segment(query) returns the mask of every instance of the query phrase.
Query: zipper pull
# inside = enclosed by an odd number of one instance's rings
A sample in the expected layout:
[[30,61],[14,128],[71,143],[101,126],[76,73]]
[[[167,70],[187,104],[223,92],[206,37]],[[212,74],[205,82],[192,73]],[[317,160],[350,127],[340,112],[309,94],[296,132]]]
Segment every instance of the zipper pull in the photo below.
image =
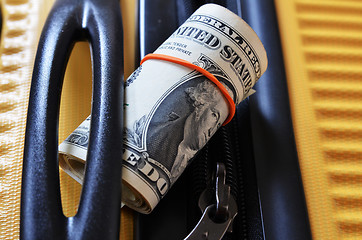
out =
[[199,202],[199,206],[203,214],[200,220],[193,230],[184,240],[220,240],[224,235],[227,231],[232,233],[232,224],[233,220],[237,214],[237,206],[236,202],[234,198],[230,193],[230,186],[226,184],[226,170],[224,164],[217,162],[216,179],[215,189],[209,188],[205,189],[203,193],[200,195]]

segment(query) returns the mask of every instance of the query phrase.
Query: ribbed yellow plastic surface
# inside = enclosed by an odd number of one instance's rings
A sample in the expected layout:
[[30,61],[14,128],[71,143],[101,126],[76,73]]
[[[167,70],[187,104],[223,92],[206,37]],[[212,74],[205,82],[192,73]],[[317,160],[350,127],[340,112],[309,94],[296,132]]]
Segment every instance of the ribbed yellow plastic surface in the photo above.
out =
[[20,200],[22,161],[23,155],[24,135],[29,91],[32,69],[39,31],[39,23],[42,20],[39,14],[40,5],[43,1],[23,0],[9,0],[5,1],[1,1],[1,8],[3,16],[3,23],[1,37],[0,54],[0,239],[19,239]]
[[[29,91],[36,49],[40,32],[54,0],[2,0],[1,7],[3,18],[3,27],[1,35],[0,54],[0,239],[19,239],[20,208],[21,178],[24,138]],[[87,43],[77,43],[73,51],[67,67],[63,90],[59,131],[59,141],[63,141],[90,113],[91,88],[91,67],[89,47]],[[134,41],[135,6],[134,1],[121,0],[124,23],[125,37],[125,74],[129,75],[134,69]],[[60,170],[60,182],[62,198],[63,211],[66,216],[73,216],[77,210],[81,190],[81,186]],[[127,240],[133,239],[133,226],[132,211],[124,208],[121,215],[121,230],[120,239]]]
[[307,0],[275,0],[284,54],[288,83],[294,129],[295,134],[312,233],[314,239],[362,239],[362,1],[330,0],[311,1]]

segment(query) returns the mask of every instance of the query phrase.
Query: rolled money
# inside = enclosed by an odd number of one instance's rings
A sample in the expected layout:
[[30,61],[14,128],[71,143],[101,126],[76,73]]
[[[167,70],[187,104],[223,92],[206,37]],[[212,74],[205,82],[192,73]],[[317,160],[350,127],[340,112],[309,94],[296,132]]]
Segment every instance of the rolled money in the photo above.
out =
[[[123,192],[122,201],[128,206],[142,213],[150,213],[167,192],[195,155],[200,150],[223,123],[229,114],[228,103],[216,85],[196,70],[163,60],[149,59],[133,72],[125,84],[124,123],[122,185]],[[250,94],[254,85],[267,68],[267,59],[265,49],[255,33],[241,18],[225,8],[215,4],[206,4],[201,7],[180,26],[155,52],[189,61],[213,74],[226,89],[237,105]],[[89,133],[90,116],[59,146],[60,158],[60,165],[68,174],[82,184],[83,180]]]

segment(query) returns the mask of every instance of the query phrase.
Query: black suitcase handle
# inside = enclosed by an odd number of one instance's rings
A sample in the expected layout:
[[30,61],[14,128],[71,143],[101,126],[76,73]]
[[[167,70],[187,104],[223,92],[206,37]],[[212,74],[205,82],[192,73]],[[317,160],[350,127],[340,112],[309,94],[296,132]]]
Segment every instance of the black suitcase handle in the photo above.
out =
[[[40,39],[33,74],[30,95],[25,140],[23,173],[22,181],[20,239],[118,239],[120,222],[121,184],[121,169],[123,118],[123,35],[121,15],[119,1],[115,0],[57,0],[47,20]],[[72,48],[76,41],[87,40],[91,45],[93,65],[93,93],[90,137],[87,158],[85,181],[83,186],[78,213],[73,217],[67,218],[63,215],[60,196],[58,154],[58,124],[61,89],[67,62]]]

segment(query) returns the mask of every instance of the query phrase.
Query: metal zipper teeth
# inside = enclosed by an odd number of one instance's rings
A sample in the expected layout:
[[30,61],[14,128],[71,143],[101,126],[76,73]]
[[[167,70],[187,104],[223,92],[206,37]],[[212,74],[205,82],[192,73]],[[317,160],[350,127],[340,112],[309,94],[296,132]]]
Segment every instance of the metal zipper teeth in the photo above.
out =
[[231,188],[231,193],[236,199],[238,195],[237,179],[237,175],[236,168],[235,166],[238,159],[235,153],[236,152],[232,150],[237,146],[234,146],[235,142],[230,140],[235,140],[230,138],[232,137],[232,136],[229,131],[230,126],[226,127],[223,127],[220,129],[221,139],[223,150],[223,155],[222,159],[218,160],[224,163],[226,168],[226,182]]
[[233,134],[234,151],[236,162],[237,179],[238,193],[237,199],[238,207],[238,215],[236,219],[238,225],[239,237],[242,237],[243,239],[247,239],[248,235],[247,231],[248,227],[247,225],[246,206],[245,185],[243,177],[242,166],[242,162],[241,164],[242,159],[240,151],[240,142],[238,137],[239,129],[238,123],[235,119],[230,123]]
[[192,182],[194,199],[198,200],[198,199],[202,192],[206,189],[208,182],[208,175],[209,163],[208,165],[209,159],[209,144],[206,144],[206,145],[200,152],[195,160],[193,164],[192,175]]
[[246,198],[244,190],[244,181],[242,177],[242,169],[239,136],[238,135],[239,131],[237,122],[234,118],[227,126],[220,128],[205,147],[200,152],[193,163],[191,176],[193,193],[192,199],[198,199],[203,190],[204,190],[209,186],[213,186],[214,180],[211,176],[215,171],[217,161],[224,163],[226,168],[226,182],[231,188],[231,194],[236,199],[238,206],[238,214],[234,225],[235,229],[233,234],[226,234],[223,239],[224,240],[233,239],[237,233],[237,239],[247,239],[246,202]]
[[[222,146],[222,156],[219,160],[219,161],[224,163],[225,164],[226,172],[226,182],[230,187],[230,192],[232,196],[233,197],[237,200],[238,195],[237,180],[236,172],[232,169],[236,169],[235,166],[235,160],[237,160],[235,152],[235,142],[232,135],[231,135],[229,130],[232,123],[230,122],[227,126],[223,127],[219,130],[220,134],[219,142],[221,142]],[[223,240],[230,240],[235,239],[235,232],[233,233],[226,233],[222,239]]]
[[203,149],[201,149],[187,170],[189,170],[186,176],[189,189],[187,192],[188,196],[187,199],[187,218],[186,222],[187,224],[187,228],[189,232],[193,229],[199,220],[202,214],[198,206],[199,199],[202,192],[210,185],[209,180],[209,160],[210,156],[209,151],[209,144],[206,144]]

